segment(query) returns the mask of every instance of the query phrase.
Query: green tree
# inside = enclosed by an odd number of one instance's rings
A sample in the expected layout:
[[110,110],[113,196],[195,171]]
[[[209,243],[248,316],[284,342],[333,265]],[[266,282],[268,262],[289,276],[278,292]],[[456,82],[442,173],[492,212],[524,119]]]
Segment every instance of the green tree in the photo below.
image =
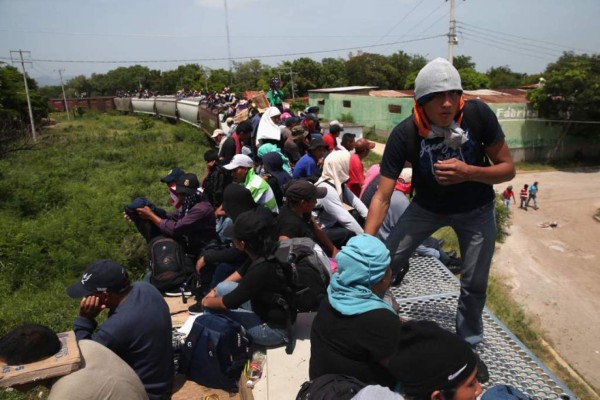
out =
[[346,63],[343,59],[339,58],[324,58],[321,62],[323,71],[322,76],[322,80],[321,82],[323,87],[339,87],[348,86],[348,82],[346,70]]
[[233,66],[235,73],[235,88],[237,91],[254,90],[258,90],[258,82],[262,78],[264,82],[265,67],[260,60],[253,59],[245,62],[233,62]]
[[507,66],[502,66],[498,67],[493,67],[488,70],[486,74],[490,80],[490,87],[499,89],[506,88],[517,88],[521,86],[526,74],[518,73],[514,72]]
[[222,91],[224,87],[229,87],[232,80],[233,74],[226,70],[221,68],[222,69],[211,69],[210,74],[208,80],[208,87],[209,91]]
[[462,86],[464,90],[472,90],[490,88],[490,80],[486,74],[480,73],[473,69],[467,68],[463,68],[458,70],[461,77]]
[[472,57],[470,56],[462,55],[458,55],[453,58],[453,63],[454,67],[458,70],[464,69],[468,69],[475,70],[476,64],[472,61]]
[[556,62],[548,65],[545,71],[540,87],[528,93],[527,98],[543,117],[551,119],[559,119],[564,121],[559,138],[549,158],[554,158],[567,135],[576,134],[585,134],[584,130],[576,130],[573,121],[600,120],[600,54],[587,55],[589,54],[577,55],[572,52],[565,52]]
[[389,56],[388,57],[388,61],[391,66],[397,71],[396,75],[391,79],[389,83],[391,88],[396,89],[400,89],[404,88],[406,80],[411,71],[411,56],[407,54],[402,51],[398,51]]
[[[20,140],[27,137],[27,127],[30,121],[29,118],[27,100],[24,88],[23,76],[16,68],[6,65],[0,67],[0,156],[1,156],[13,150],[24,148],[19,144]],[[44,117],[48,116],[48,110],[47,99],[40,94],[37,88],[37,84],[32,78],[27,78],[28,85],[34,121],[38,122]]]
[[395,82],[398,82],[400,74],[389,61],[388,58],[382,55],[369,53],[362,53],[351,57],[346,64],[348,79],[352,85],[363,85],[376,86],[382,89],[387,89],[391,88]]
[[[291,66],[294,74],[294,83],[296,96],[298,97],[307,95],[308,90],[314,89],[322,87],[322,80],[323,68],[320,63],[306,57],[302,57],[291,62],[286,61],[281,64],[282,68],[287,68]],[[287,97],[291,92],[291,88],[287,83],[284,91]],[[290,91],[286,91],[289,87]]]

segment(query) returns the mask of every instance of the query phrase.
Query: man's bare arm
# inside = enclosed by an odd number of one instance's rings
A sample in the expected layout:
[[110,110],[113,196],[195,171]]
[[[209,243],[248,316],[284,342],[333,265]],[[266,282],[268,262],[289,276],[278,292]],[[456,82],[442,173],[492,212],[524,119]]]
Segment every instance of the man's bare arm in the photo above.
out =
[[377,191],[371,201],[367,218],[364,229],[365,233],[376,236],[379,229],[388,211],[391,197],[393,193],[396,184],[396,180],[381,176],[380,179]]

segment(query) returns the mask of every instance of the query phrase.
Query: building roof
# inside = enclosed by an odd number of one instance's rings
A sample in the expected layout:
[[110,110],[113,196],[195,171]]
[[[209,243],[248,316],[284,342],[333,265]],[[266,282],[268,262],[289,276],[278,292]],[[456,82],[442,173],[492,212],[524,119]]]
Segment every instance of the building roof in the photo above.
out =
[[[487,103],[527,103],[527,100],[525,96],[528,90],[518,89],[498,89],[494,90],[486,89],[480,89],[476,90],[467,90],[463,91],[465,100],[479,99]],[[369,96],[373,97],[388,98],[399,98],[414,97],[414,90],[373,90],[369,92]]]
[[375,86],[349,86],[345,87],[327,88],[309,90],[309,92],[322,93],[332,93],[343,92],[362,91],[367,90],[376,89],[379,87]]

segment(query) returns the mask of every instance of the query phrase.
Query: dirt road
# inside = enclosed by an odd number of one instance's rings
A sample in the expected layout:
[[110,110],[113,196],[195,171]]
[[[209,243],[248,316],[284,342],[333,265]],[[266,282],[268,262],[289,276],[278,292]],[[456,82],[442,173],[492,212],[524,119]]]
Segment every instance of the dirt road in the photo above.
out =
[[[568,361],[596,390],[600,389],[600,223],[593,218],[600,205],[600,168],[582,171],[527,173],[519,173],[512,182],[517,200],[517,206],[511,205],[513,215],[510,236],[497,248],[493,263],[493,273],[503,277],[512,288],[513,296],[530,314],[538,318],[548,337],[560,355]],[[525,211],[518,208],[518,192],[525,183],[529,184],[539,180],[538,210]],[[559,224],[556,228],[541,227],[552,222]],[[497,186],[497,191],[502,192],[508,184]]]

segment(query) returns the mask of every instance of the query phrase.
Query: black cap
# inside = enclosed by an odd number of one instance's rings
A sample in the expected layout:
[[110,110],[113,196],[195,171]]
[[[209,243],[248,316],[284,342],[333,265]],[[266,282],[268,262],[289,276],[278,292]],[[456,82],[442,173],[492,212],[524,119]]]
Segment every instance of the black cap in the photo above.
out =
[[176,186],[175,192],[187,195],[195,194],[200,186],[199,180],[195,174],[189,173],[179,177],[177,181]]
[[124,268],[112,260],[102,259],[94,262],[87,267],[81,279],[67,288],[67,294],[73,298],[79,298],[87,296],[97,291],[105,291],[118,293],[127,289],[130,285],[128,275]]
[[233,226],[229,226],[224,233],[226,236],[240,240],[250,240],[258,236],[257,234],[267,228],[275,226],[275,219],[271,211],[263,206],[259,206],[251,210],[241,213],[237,218]]
[[467,378],[476,369],[477,359],[469,344],[455,334],[444,329],[432,321],[410,321],[402,325],[398,343],[397,353],[390,358],[388,369],[400,383],[408,396],[418,396],[427,395],[436,390],[450,389],[456,387]]
[[177,167],[175,167],[170,170],[166,176],[161,179],[161,183],[162,182],[169,184],[177,180],[180,176],[184,175],[184,171]]
[[285,193],[286,199],[294,201],[320,199],[325,197],[327,193],[327,189],[323,187],[318,187],[310,182],[303,180],[298,180],[291,184],[287,189]]

